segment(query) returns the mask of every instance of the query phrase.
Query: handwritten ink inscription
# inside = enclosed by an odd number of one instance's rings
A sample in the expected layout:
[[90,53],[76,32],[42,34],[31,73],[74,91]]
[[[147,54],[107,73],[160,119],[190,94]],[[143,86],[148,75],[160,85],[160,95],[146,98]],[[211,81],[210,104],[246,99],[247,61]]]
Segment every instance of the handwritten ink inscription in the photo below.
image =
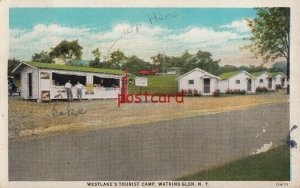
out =
[[165,20],[171,18],[177,17],[178,15],[174,13],[170,13],[159,15],[155,14],[157,13],[152,13],[150,16],[148,13],[148,18],[151,25],[157,22]]
[[295,140],[291,139],[291,132],[298,128],[298,126],[297,125],[293,125],[293,126],[289,132],[287,139],[287,142],[291,149],[292,148],[297,148],[297,142]]
[[69,116],[73,116],[75,117],[79,115],[86,114],[87,112],[87,110],[83,110],[82,108],[75,109],[70,106],[69,104],[67,105],[66,106],[66,107],[62,109],[58,108],[56,104],[54,104],[52,109],[52,113],[51,116],[55,118],[56,117]]
[[[108,50],[106,54],[103,58],[105,61],[109,59],[109,55],[112,49],[116,44],[119,41],[130,34],[136,33],[140,33],[139,32],[143,26],[143,24],[139,23],[133,23],[135,24],[131,24],[128,28],[125,28],[123,32],[124,34],[114,41],[111,46]],[[178,16],[177,14],[173,13],[159,14],[154,13],[150,14],[146,14],[148,15],[148,20],[151,25],[152,25],[161,21],[168,20],[166,19],[174,18]]]

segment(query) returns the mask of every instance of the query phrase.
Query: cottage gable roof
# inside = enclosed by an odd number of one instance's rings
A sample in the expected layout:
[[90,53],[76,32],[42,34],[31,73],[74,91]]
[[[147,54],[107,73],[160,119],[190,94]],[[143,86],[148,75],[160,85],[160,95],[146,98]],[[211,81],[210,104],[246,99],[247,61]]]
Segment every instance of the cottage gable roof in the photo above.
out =
[[55,64],[49,63],[31,62],[23,62],[17,66],[13,71],[13,72],[19,68],[20,66],[25,64],[25,65],[36,68],[50,69],[59,70],[66,70],[73,71],[86,72],[99,73],[117,75],[123,75],[123,71],[122,70],[106,69],[97,68],[89,67],[76,66],[66,65]]
[[198,71],[199,71],[205,74],[205,76],[207,76],[215,78],[220,79],[219,77],[209,73],[199,68],[194,68],[194,69],[176,78],[176,80],[178,80],[187,75],[193,72]]
[[245,71],[232,71],[234,72],[230,72],[224,73],[220,75],[219,76],[221,80],[226,80],[232,77],[241,73],[245,73],[246,74],[252,78],[254,78],[254,76],[249,73]]
[[257,72],[251,73],[254,77],[258,77],[261,76],[261,75],[266,73],[267,74],[270,76],[271,76],[271,74],[265,71],[260,71],[262,72]]
[[273,77],[271,78],[273,78],[277,76],[279,74],[285,77],[288,77],[286,75],[281,72],[273,72],[269,74]]
[[233,76],[238,74],[242,72],[240,71],[232,71],[234,72],[230,72],[224,73],[220,75],[219,76],[221,80],[225,80],[230,78],[233,77]]

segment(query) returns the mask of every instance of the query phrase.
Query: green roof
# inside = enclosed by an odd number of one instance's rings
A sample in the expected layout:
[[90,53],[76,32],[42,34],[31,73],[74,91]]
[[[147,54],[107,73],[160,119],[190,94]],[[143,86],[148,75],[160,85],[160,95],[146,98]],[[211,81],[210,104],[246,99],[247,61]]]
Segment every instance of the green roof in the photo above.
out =
[[255,77],[257,77],[263,74],[264,73],[266,72],[263,71],[261,72],[256,72],[250,73]]
[[221,80],[225,80],[230,78],[235,75],[241,73],[241,71],[232,71],[234,72],[230,72],[224,73],[220,75],[219,76]]
[[271,73],[271,77],[274,77],[279,74],[285,75],[281,72],[271,72],[270,75]]
[[46,69],[66,70],[74,71],[87,72],[100,73],[118,75],[123,75],[123,71],[121,70],[109,69],[105,69],[89,67],[76,66],[64,65],[55,64],[49,63],[31,62],[25,62],[28,64],[34,67]]

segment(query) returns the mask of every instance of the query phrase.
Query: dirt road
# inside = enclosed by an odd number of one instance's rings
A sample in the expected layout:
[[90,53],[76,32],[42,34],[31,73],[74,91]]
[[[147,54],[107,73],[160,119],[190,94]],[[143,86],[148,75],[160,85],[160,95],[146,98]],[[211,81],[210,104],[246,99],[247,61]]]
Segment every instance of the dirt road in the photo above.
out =
[[282,91],[267,94],[215,97],[185,97],[183,104],[178,104],[174,101],[170,103],[162,104],[138,103],[140,104],[123,104],[118,108],[116,100],[96,100],[79,102],[75,101],[72,103],[65,102],[37,103],[30,101],[26,101],[13,97],[9,99],[9,141],[39,137],[46,137],[59,134],[72,134],[92,130],[96,130],[133,125],[140,125],[150,123],[183,118],[242,109],[268,104],[279,104],[288,103],[288,96]]

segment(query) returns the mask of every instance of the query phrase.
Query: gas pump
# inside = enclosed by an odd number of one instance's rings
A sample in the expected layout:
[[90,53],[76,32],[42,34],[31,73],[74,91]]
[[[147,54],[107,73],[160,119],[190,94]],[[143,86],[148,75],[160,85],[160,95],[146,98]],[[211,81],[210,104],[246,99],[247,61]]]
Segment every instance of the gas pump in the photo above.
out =
[[124,70],[124,77],[123,75],[122,80],[121,95],[121,101],[122,103],[126,103],[127,102],[128,90],[128,70]]

